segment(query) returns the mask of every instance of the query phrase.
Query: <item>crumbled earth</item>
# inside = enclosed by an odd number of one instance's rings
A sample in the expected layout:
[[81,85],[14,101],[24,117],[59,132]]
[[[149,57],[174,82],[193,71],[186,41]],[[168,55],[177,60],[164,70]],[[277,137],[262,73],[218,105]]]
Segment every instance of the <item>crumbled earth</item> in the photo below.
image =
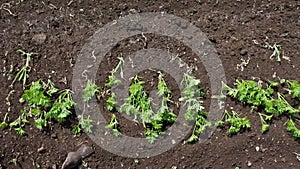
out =
[[[201,29],[214,45],[223,63],[228,84],[233,85],[235,79],[277,80],[282,78],[300,81],[299,73],[300,63],[300,2],[296,0],[257,1],[235,0],[220,1],[216,0],[140,1],[87,1],[31,0],[27,1],[13,0],[0,0],[0,46],[1,50],[0,71],[0,116],[3,120],[7,107],[5,99],[10,90],[10,85],[15,74],[22,67],[25,58],[15,51],[19,49],[37,53],[32,60],[29,82],[39,79],[51,79],[60,89],[71,88],[72,72],[77,57],[86,40],[104,25],[130,13],[155,12],[166,12],[180,17],[189,21]],[[76,150],[76,146],[84,142],[95,147],[94,153],[83,161],[91,168],[221,168],[233,168],[237,167],[246,168],[300,168],[300,162],[296,157],[295,153],[300,153],[299,141],[293,139],[290,133],[286,132],[285,125],[286,117],[278,118],[273,121],[269,131],[265,134],[260,134],[260,121],[258,115],[250,112],[250,108],[227,99],[226,108],[233,107],[236,111],[248,116],[252,125],[251,130],[240,133],[234,136],[228,136],[225,130],[217,129],[205,143],[185,144],[180,144],[165,153],[152,157],[138,160],[118,156],[104,150],[91,141],[87,135],[83,133],[75,136],[70,131],[72,125],[77,124],[75,112],[71,115],[68,121],[62,124],[52,122],[47,129],[41,131],[31,125],[26,125],[27,136],[20,136],[8,129],[0,130],[0,168],[47,168],[60,168],[69,152]],[[207,74],[200,61],[194,62],[195,54],[180,42],[176,40],[147,33],[148,46],[171,50],[189,64],[199,68],[193,72],[196,77],[200,78],[204,89],[208,92],[210,86]],[[116,57],[120,54],[124,57],[129,54],[143,48],[142,36],[138,35],[123,41],[111,51],[106,63],[100,63],[97,84],[103,85],[109,71],[113,69],[117,61]],[[17,83],[14,87],[15,91],[11,98],[11,107],[10,120],[16,119],[23,105],[18,102],[23,90],[21,83]],[[284,58],[279,62],[270,58],[272,51],[264,46],[266,45],[281,44]],[[141,129],[140,126],[126,124],[121,125],[121,130],[130,135],[139,135],[136,131]],[[209,98],[205,102],[206,109],[209,104]],[[131,39],[138,43],[128,43]],[[173,79],[169,79],[170,85]]]

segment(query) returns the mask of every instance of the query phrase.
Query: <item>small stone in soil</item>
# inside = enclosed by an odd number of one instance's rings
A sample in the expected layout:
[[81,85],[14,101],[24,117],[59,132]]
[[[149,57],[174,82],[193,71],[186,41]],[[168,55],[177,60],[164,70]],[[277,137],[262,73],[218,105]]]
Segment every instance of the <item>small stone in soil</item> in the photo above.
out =
[[56,139],[57,137],[57,136],[54,132],[52,135],[51,133],[51,138]]
[[240,52],[241,55],[246,55],[248,53],[247,49],[242,49]]
[[43,33],[39,33],[41,34],[35,34],[32,39],[32,42],[37,45],[40,45],[44,43],[46,39],[46,35]]
[[39,153],[41,153],[45,150],[44,146],[41,146],[41,147],[37,149],[38,154]]
[[53,164],[51,168],[52,169],[57,169],[57,165],[55,164]]

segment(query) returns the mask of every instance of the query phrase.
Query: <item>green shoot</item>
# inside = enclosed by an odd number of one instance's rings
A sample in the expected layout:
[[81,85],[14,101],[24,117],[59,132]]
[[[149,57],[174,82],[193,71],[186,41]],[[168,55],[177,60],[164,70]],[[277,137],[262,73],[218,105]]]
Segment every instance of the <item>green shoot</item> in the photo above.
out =
[[145,134],[146,138],[149,143],[153,144],[155,140],[156,140],[160,133],[161,135],[162,133],[152,129],[147,129],[144,131],[144,136]]
[[93,120],[90,117],[89,115],[87,118],[84,118],[82,115],[81,117],[78,124],[72,127],[72,132],[73,134],[77,134],[81,132],[81,131],[83,128],[86,132],[91,133],[92,133],[92,129],[93,125],[92,124]]
[[105,128],[113,130],[112,131],[114,136],[120,136],[123,134],[117,129],[118,125],[118,122],[115,115],[113,114],[112,113],[111,119],[109,123]]
[[8,119],[8,113],[6,113],[3,120],[0,124],[0,129],[3,129],[7,127],[8,126],[7,119],[8,121],[7,117]]
[[47,91],[45,92],[50,96],[51,96],[59,91],[55,86],[53,82],[52,81],[48,79],[47,83],[46,83],[42,81],[43,89]]
[[281,53],[281,51],[280,51],[282,47],[283,46],[275,44],[272,46],[268,45],[268,48],[272,50],[273,50],[273,52],[271,56],[270,57],[271,60],[274,56],[276,57],[276,61],[279,62],[281,62],[281,57],[280,59]]
[[171,103],[171,92],[166,83],[164,80],[163,75],[161,72],[157,72],[159,73],[158,80],[157,88],[158,90],[157,95],[162,99],[161,102],[161,106],[156,113],[151,118],[152,120],[150,124],[151,124],[151,129],[147,128],[144,132],[145,135],[149,143],[154,143],[154,142],[160,134],[163,134],[163,129],[164,125],[171,124],[175,122],[177,117],[174,113],[170,111],[168,107],[168,103]]
[[49,97],[46,95],[45,94],[44,89],[42,85],[40,80],[33,82],[32,83],[29,89],[25,90],[23,96],[22,94],[22,98],[25,102],[26,100],[30,106],[33,107],[41,106],[45,107],[49,107],[51,105],[51,101]]
[[26,134],[25,130],[21,127],[18,127],[13,129],[15,130],[17,134],[21,135],[25,135]]
[[297,128],[295,122],[291,119],[289,119],[287,123],[287,131],[291,132],[293,137],[296,138],[298,138],[299,140],[300,136],[300,129]]
[[45,116],[46,120],[47,119],[53,118],[61,122],[65,121],[66,117],[71,114],[71,112],[70,110],[75,103],[72,98],[70,89],[69,91],[67,88],[66,90],[62,91],[63,92],[59,95],[57,100],[55,101],[50,110]]
[[289,85],[289,94],[292,94],[292,98],[300,98],[300,84],[296,81],[289,80],[287,81]]
[[171,92],[169,88],[168,88],[166,83],[163,77],[163,75],[160,71],[159,74],[158,79],[158,83],[157,87],[158,91],[157,95],[160,97],[166,96],[168,99],[170,96]]
[[21,112],[23,113],[14,121],[9,124],[10,127],[14,128],[14,129],[17,133],[17,134],[21,135],[25,135],[26,133],[23,128],[25,124],[27,124],[30,122],[27,120],[27,116],[28,116],[25,112]]
[[154,113],[151,108],[151,105],[150,100],[147,95],[143,90],[144,86],[143,88],[144,81],[141,81],[138,76],[135,76],[133,80],[133,83],[129,86],[129,90],[130,94],[128,98],[126,98],[124,104],[120,106],[120,111],[124,112],[129,115],[133,114],[136,118],[137,117],[141,118],[142,122],[145,128],[145,123],[150,123],[151,121],[151,117]]
[[46,119],[44,119],[41,117],[35,120],[35,126],[39,129],[41,130],[42,128],[47,126],[47,122]]
[[86,102],[90,100],[95,94],[99,92],[99,87],[95,84],[90,81],[92,80],[87,80],[87,82],[86,86],[83,90],[83,101]]
[[269,124],[266,123],[266,121],[270,121],[271,120],[273,115],[268,115],[260,113],[259,114],[262,126],[261,129],[261,133],[264,133],[269,130]]
[[[119,110],[129,115],[133,115],[137,118],[141,119],[145,129],[144,134],[149,142],[149,143],[153,143],[160,134],[163,134],[163,131],[167,124],[171,124],[175,122],[177,117],[174,113],[169,110],[168,103],[172,103],[171,98],[171,92],[163,78],[163,74],[159,72],[157,88],[158,90],[157,94],[161,99],[161,106],[155,114],[152,110],[150,100],[147,94],[142,90],[144,89],[143,85],[145,82],[140,80],[139,76],[135,76],[132,83],[129,87],[129,97],[125,99],[123,106],[122,104]],[[147,128],[146,126],[147,123]]]
[[87,118],[83,118],[83,116],[79,122],[80,125],[82,129],[83,129],[87,132],[90,133],[92,133],[92,126],[93,128],[92,122],[92,120],[89,115]]
[[230,97],[238,99],[240,101],[257,106],[258,105],[263,105],[265,101],[265,100],[269,100],[274,91],[271,86],[268,86],[267,89],[264,89],[260,86],[254,81],[250,80],[236,80],[237,84],[237,87],[235,88],[231,88],[225,84],[223,84],[224,90],[225,90],[229,93],[228,94]]
[[71,132],[76,135],[77,133],[78,135],[81,131],[81,127],[79,122],[77,125],[72,126]]
[[229,112],[225,110],[223,117],[223,120],[228,123],[230,127],[228,128],[227,132],[231,135],[236,134],[242,130],[243,129],[247,129],[251,128],[251,126],[250,122],[247,117],[242,117],[244,118],[239,117],[239,115],[234,111],[232,111],[231,115]]
[[113,92],[110,97],[109,95],[109,97],[106,102],[106,107],[108,111],[112,111],[114,109],[117,102],[115,98],[115,94]]
[[184,102],[184,106],[188,106],[185,115],[185,119],[189,121],[195,122],[195,125],[192,134],[188,140],[186,141],[190,142],[194,142],[198,140],[198,135],[200,135],[205,129],[207,127],[211,125],[206,119],[207,114],[204,110],[201,99],[203,99],[204,95],[205,95],[203,91],[198,86],[200,85],[201,81],[192,76],[189,75],[185,73],[183,79],[181,83],[184,83],[185,86],[183,90],[183,97],[179,100]]
[[280,79],[280,84],[282,85],[286,83],[286,79]]
[[120,68],[121,77],[123,76],[122,67],[121,67],[124,62],[124,61],[122,57],[118,57],[119,61],[119,62],[115,68],[111,71],[111,75],[109,75],[108,80],[108,81],[109,82],[105,83],[105,87],[110,88],[114,85],[118,84],[122,81],[118,80],[115,76],[115,74]]
[[23,88],[25,88],[26,82],[28,77],[29,77],[28,73],[30,70],[30,66],[29,64],[32,56],[38,54],[36,53],[32,53],[34,52],[28,53],[27,53],[24,51],[19,49],[19,50],[16,51],[21,54],[23,56],[25,55],[26,56],[26,60],[25,64],[21,69],[16,75],[11,85],[12,87],[13,85],[16,81],[22,81],[23,83]]

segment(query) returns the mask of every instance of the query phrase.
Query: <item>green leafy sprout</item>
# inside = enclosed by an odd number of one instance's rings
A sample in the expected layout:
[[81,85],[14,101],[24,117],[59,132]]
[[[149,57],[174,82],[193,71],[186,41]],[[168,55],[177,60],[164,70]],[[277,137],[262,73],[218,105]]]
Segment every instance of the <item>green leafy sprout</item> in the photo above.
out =
[[269,130],[269,126],[270,128],[269,123],[268,125],[266,121],[270,121],[272,119],[273,115],[268,115],[261,113],[259,113],[259,115],[261,122],[262,126],[261,129],[261,133],[264,133]]
[[118,122],[116,118],[115,114],[112,114],[111,119],[109,123],[105,128],[110,129],[111,129],[114,136],[120,136],[123,134],[117,129],[118,125]]
[[157,96],[161,98],[161,106],[158,110],[151,118],[150,127],[145,130],[144,133],[148,141],[148,142],[152,143],[156,140],[159,135],[164,133],[163,131],[165,126],[163,125],[166,125],[171,124],[175,122],[177,118],[176,114],[175,114],[169,109],[168,104],[172,102],[171,99],[171,92],[166,83],[161,72],[157,72],[159,73],[158,77],[158,81],[157,88],[158,89]]
[[199,87],[201,82],[200,80],[194,77],[187,74],[184,74],[183,79],[181,83],[183,84],[184,82],[183,97],[179,99],[185,104],[182,105],[187,106],[187,109],[185,115],[185,119],[189,121],[195,122],[195,125],[192,134],[188,139],[187,141],[189,142],[193,142],[197,141],[200,134],[204,131],[206,127],[210,126],[211,124],[210,122],[206,120],[207,112],[204,111],[204,106],[202,105],[203,101],[200,99],[204,99],[205,94],[201,88]]
[[[296,138],[300,138],[300,130],[297,128],[295,123],[292,119],[292,118],[288,120],[287,123],[287,131],[291,132],[293,137]],[[298,122],[300,122],[299,119]]]
[[4,128],[8,127],[8,122],[7,124],[8,117],[8,113],[6,113],[3,120],[0,124],[0,129],[4,129]]
[[150,123],[151,121],[151,117],[154,113],[151,108],[151,105],[150,100],[148,96],[145,91],[142,90],[144,89],[143,85],[145,82],[140,80],[140,77],[136,76],[133,78],[133,82],[129,87],[129,93],[130,93],[128,98],[125,98],[124,102],[125,103],[120,106],[120,112],[124,112],[128,115],[134,115],[135,119],[140,118],[142,121],[144,127],[146,127],[145,123]]
[[92,133],[93,123],[92,125],[93,120],[89,117],[91,116],[89,116],[85,118],[84,118],[82,114],[81,117],[80,116],[78,124],[72,127],[72,132],[73,134],[77,134],[81,132],[83,128],[86,132],[91,133]]
[[121,78],[123,76],[122,65],[124,62],[124,61],[122,57],[118,57],[119,62],[118,63],[116,67],[111,71],[111,73],[108,78],[108,82],[106,84],[105,82],[105,87],[110,88],[114,85],[118,84],[122,81],[119,80],[115,77],[115,73],[120,69]]
[[246,117],[239,117],[238,113],[237,113],[234,111],[233,110],[230,114],[226,109],[223,115],[222,120],[218,121],[218,126],[220,127],[224,127],[224,122],[228,123],[229,127],[227,131],[228,134],[233,135],[238,133],[242,130],[249,129],[251,128],[251,125],[249,119]]
[[273,50],[273,52],[270,57],[271,60],[274,56],[276,57],[276,61],[279,62],[281,62],[281,51],[282,45],[274,44],[273,46],[269,45],[267,45],[269,49]]
[[115,93],[111,93],[111,94],[108,98],[106,102],[106,107],[108,111],[112,111],[114,109],[117,102],[115,98]]
[[34,53],[32,52],[28,53],[20,49],[16,51],[22,55],[22,56],[26,56],[26,60],[25,64],[16,75],[12,82],[11,86],[13,86],[13,84],[17,81],[22,81],[23,83],[23,88],[25,88],[26,82],[28,77],[29,77],[28,73],[30,70],[30,61],[32,56],[37,54],[38,53]]
[[83,88],[83,93],[82,97],[84,102],[86,102],[90,100],[95,94],[99,92],[99,87],[94,83],[90,80],[87,80],[87,83],[84,89]]

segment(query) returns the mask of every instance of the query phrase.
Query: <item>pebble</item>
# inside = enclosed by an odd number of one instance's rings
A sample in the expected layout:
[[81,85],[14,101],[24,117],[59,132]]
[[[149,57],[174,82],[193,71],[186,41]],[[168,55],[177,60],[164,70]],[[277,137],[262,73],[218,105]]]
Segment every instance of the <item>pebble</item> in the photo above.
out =
[[53,164],[51,168],[52,169],[57,169],[57,165],[55,164]]
[[57,137],[57,136],[54,132],[52,135],[51,133],[51,138],[56,139]]
[[260,149],[257,145],[255,148],[257,152],[260,150]]
[[44,150],[45,152],[45,150],[44,146],[41,146],[41,147],[37,149],[37,150],[38,153],[42,153]]
[[241,55],[246,55],[248,53],[247,49],[242,49],[240,52]]
[[46,39],[46,35],[43,33],[39,33],[41,34],[35,34],[32,39],[32,42],[37,45],[40,45],[44,43]]
[[252,163],[249,161],[247,161],[247,166],[250,167],[252,166]]

